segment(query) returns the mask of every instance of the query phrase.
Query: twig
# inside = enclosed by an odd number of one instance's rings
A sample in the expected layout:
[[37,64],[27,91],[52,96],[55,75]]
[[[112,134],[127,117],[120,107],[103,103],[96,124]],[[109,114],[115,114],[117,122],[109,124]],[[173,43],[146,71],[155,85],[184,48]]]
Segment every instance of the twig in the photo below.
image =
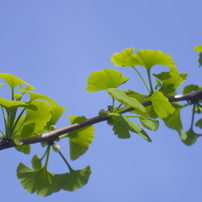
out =
[[[21,145],[25,145],[32,144],[42,142],[51,142],[58,138],[59,136],[81,128],[95,124],[101,122],[105,121],[109,119],[108,117],[103,117],[97,116],[86,120],[69,126],[50,132],[37,136],[27,138],[19,139],[23,144]],[[199,90],[194,92],[182,95],[178,95],[170,97],[168,97],[169,101],[172,102],[184,101],[188,101],[192,103],[197,103],[198,101],[202,99],[202,90]],[[6,149],[9,148],[17,146],[14,143],[11,139],[2,139],[2,141],[0,143],[0,150]],[[150,101],[145,101],[141,102],[144,107],[149,106],[153,103]],[[125,111],[123,112],[125,113],[134,110],[134,108],[130,108]]]

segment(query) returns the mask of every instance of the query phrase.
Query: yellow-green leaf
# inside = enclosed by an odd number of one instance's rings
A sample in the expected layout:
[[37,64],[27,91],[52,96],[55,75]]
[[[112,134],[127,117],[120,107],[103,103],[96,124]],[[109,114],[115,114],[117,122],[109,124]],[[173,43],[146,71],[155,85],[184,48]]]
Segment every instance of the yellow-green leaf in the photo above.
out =
[[163,95],[164,94],[158,91],[154,91],[154,92],[151,96],[146,99],[146,100],[150,100],[152,102],[152,106],[154,110],[158,116],[158,117],[163,118],[165,118],[172,114],[175,110],[175,109],[171,104],[168,99],[169,98],[167,98]]
[[105,69],[101,71],[91,73],[88,79],[88,84],[86,90],[90,92],[93,92],[101,90],[105,90],[109,88],[116,88],[124,83],[128,81],[128,78],[124,77],[120,72],[115,70],[106,68],[107,69]]
[[[70,157],[73,161],[74,160],[78,158],[82,155],[88,150],[89,146],[93,140],[94,138],[94,127],[92,126],[88,126],[83,128],[82,128],[69,133],[68,135],[69,139],[70,149]],[[77,116],[73,116],[69,115],[69,119],[70,118],[72,124],[78,123],[82,121],[84,121],[87,119],[83,116],[81,117]]]

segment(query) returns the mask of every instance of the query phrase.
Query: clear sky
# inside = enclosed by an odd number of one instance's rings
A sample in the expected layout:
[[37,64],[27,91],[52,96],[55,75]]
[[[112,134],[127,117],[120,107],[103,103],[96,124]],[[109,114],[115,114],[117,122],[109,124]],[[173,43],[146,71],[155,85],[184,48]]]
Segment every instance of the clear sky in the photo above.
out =
[[[120,71],[126,76],[130,77],[133,73],[131,69],[127,68],[114,67],[109,59],[113,54],[127,48],[133,47],[137,50],[145,49],[160,50],[171,55],[180,71],[189,73],[186,85],[193,83],[201,85],[201,71],[198,67],[198,54],[193,50],[194,46],[202,44],[201,12],[202,0],[172,0],[168,1],[156,0],[95,0],[40,0],[31,1],[23,0],[0,0],[0,65],[2,73],[11,73],[23,79],[34,86],[37,92],[45,94],[56,100],[59,104],[67,109],[57,126],[59,128],[70,124],[67,115],[84,115],[89,118],[97,115],[99,110],[112,103],[106,92],[89,93],[85,90],[87,79],[90,73],[107,68],[113,68]],[[16,177],[16,168],[21,161],[29,166],[32,155],[37,154],[42,155],[43,151],[38,145],[34,145],[31,155],[26,155],[16,152],[14,148],[0,151],[1,166],[0,199],[6,202],[19,200],[32,202],[49,201],[67,201],[76,202],[80,201],[99,202],[124,201],[153,202],[179,202],[202,201],[201,189],[202,185],[202,157],[201,138],[192,147],[188,147],[183,144],[175,131],[167,129],[162,122],[160,129],[156,132],[148,132],[154,143],[148,143],[138,136],[134,134],[131,139],[125,140],[118,139],[106,123],[95,124],[95,139],[91,146],[86,154],[70,164],[76,169],[81,169],[91,164],[92,173],[88,184],[80,190],[73,192],[62,191],[45,198],[29,193],[22,188]],[[53,153],[53,158],[48,169],[54,173],[66,172],[64,163]],[[145,91],[134,73],[134,78],[124,88],[132,88],[140,92]],[[184,130],[188,129],[188,125],[191,118],[188,110],[184,115]],[[68,143],[65,139],[61,144],[62,150],[68,158]],[[1,91],[1,97],[7,94]]]

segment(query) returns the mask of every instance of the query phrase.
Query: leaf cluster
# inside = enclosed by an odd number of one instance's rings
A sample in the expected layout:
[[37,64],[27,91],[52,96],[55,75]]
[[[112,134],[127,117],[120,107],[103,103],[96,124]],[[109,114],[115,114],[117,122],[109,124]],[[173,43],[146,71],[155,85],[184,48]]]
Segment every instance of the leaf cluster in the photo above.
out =
[[[202,95],[192,98],[190,93],[202,90],[202,87],[192,84],[185,87],[181,96],[177,95],[177,90],[186,79],[187,73],[180,73],[171,56],[159,50],[140,50],[134,54],[134,48],[128,48],[119,53],[115,53],[110,59],[115,66],[130,67],[140,78],[148,93],[143,94],[132,89],[128,89],[120,90],[119,87],[128,82],[129,78],[122,75],[122,73],[116,70],[106,68],[103,70],[91,73],[88,79],[86,91],[93,92],[104,90],[111,98],[111,103],[106,108],[99,111],[99,116],[89,119],[83,116],[68,115],[71,125],[75,127],[67,132],[63,132],[59,131],[58,135],[48,141],[39,141],[45,149],[42,158],[35,154],[32,159],[32,169],[21,163],[20,163],[17,169],[17,177],[24,188],[31,193],[36,193],[41,196],[47,196],[55,192],[62,190],[73,191],[82,187],[88,182],[91,172],[90,165],[80,170],[74,170],[61,151],[60,147],[56,142],[64,138],[68,139],[70,160],[75,160],[86,153],[94,138],[94,128],[92,124],[106,120],[116,136],[121,139],[130,138],[132,134],[137,134],[145,140],[151,142],[152,140],[148,134],[148,130],[156,131],[159,126],[159,120],[162,119],[166,126],[177,131],[182,141],[186,145],[192,145],[202,135],[194,132],[194,127],[202,128],[202,118],[196,121],[195,120],[196,115],[201,114],[202,107],[201,105]],[[1,137],[0,148],[4,143],[4,148],[12,142],[15,146],[16,150],[28,154],[32,151],[29,144],[25,144],[25,139],[33,139],[53,131],[57,133],[56,124],[64,112],[65,109],[48,96],[34,92],[34,87],[21,79],[11,74],[0,73],[0,76],[10,88],[10,99],[0,98],[0,106],[4,122],[4,129],[1,130]],[[60,174],[54,174],[48,171],[48,164],[52,151],[56,152],[64,162],[67,168],[67,172]],[[188,106],[192,106],[192,116],[190,122],[190,126],[187,131],[183,131],[181,115],[181,111]],[[202,46],[197,46],[193,49],[200,52],[198,61],[200,67],[202,64]],[[155,71],[160,70],[162,66],[166,66],[168,70],[158,73],[153,73],[155,66]],[[177,100],[184,100],[189,100],[186,104],[180,104]],[[142,77],[141,71],[146,71],[146,77]],[[183,95],[187,95],[185,99]],[[3,82],[0,86],[3,87]]]

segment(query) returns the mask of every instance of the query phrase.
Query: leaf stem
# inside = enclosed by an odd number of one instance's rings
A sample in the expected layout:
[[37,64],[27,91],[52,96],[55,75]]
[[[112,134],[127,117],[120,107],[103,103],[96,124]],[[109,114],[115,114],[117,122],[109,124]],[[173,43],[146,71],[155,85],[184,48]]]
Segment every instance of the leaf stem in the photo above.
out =
[[50,154],[50,146],[51,148],[50,144],[47,148],[46,153],[45,151],[46,159],[44,167],[47,168],[48,163]]
[[190,128],[191,130],[193,127],[194,122],[195,110],[196,104],[193,104],[192,113],[191,123]]
[[73,169],[72,168],[63,155],[59,150],[58,152],[59,154],[67,166],[71,173],[72,170],[73,172]]
[[141,73],[137,70],[135,66],[131,67],[135,70],[140,77],[146,87],[148,91],[149,93],[150,91],[149,87]]
[[149,94],[153,94],[154,90],[153,92],[152,80],[151,82],[151,76],[150,69],[148,69],[147,72],[149,82],[150,88],[149,92],[151,93]]

